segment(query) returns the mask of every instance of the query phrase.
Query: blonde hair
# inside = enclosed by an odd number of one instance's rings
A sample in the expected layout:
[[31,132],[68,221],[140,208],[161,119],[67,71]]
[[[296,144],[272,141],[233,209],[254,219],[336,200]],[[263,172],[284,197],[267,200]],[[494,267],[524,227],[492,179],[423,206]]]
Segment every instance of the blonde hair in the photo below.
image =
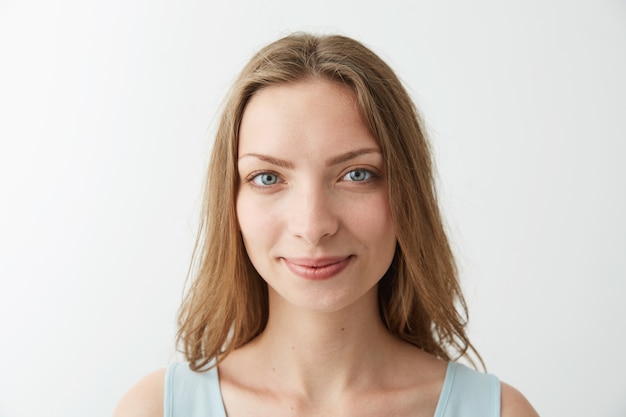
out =
[[467,309],[458,281],[454,259],[443,227],[435,191],[430,151],[414,104],[392,69],[370,50],[355,40],[340,35],[318,36],[307,34],[293,34],[274,42],[260,50],[245,67],[234,84],[225,105],[218,128],[208,171],[199,236],[194,253],[197,272],[179,312],[178,343],[193,370],[202,370],[215,357],[218,361],[262,332],[268,319],[268,298],[266,285],[248,259],[236,219],[235,202],[239,181],[236,167],[239,127],[246,104],[257,91],[272,85],[295,82],[308,77],[321,77],[342,83],[350,87],[356,96],[364,119],[378,141],[386,164],[389,202],[397,236],[396,253],[389,269],[379,284],[379,303],[381,318],[391,333],[440,358],[450,360],[466,356],[469,350],[483,363],[465,333]]

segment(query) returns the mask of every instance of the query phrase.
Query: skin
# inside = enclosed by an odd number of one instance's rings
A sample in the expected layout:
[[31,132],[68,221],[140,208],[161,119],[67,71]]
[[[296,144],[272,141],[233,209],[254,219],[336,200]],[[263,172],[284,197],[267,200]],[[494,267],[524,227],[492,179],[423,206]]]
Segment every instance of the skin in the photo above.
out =
[[[259,91],[248,104],[241,123],[238,165],[241,183],[237,198],[237,216],[247,252],[254,266],[269,285],[271,307],[284,309],[287,314],[308,312],[333,313],[352,306],[366,296],[369,308],[376,308],[376,285],[391,263],[395,251],[396,239],[389,206],[384,177],[385,165],[376,141],[360,118],[350,89],[326,81],[312,80],[294,85],[277,86]],[[309,279],[298,277],[298,272],[311,275],[320,270],[325,274],[345,265],[344,269],[330,279]],[[314,270],[311,266],[327,266]]]
[[[270,312],[268,323],[262,334],[224,359],[218,368],[223,399],[228,416],[433,416],[445,377],[445,363],[390,334],[381,322],[377,302],[377,283],[391,263],[395,248],[395,233],[391,219],[384,176],[384,164],[377,143],[360,116],[353,93],[346,87],[328,80],[308,79],[294,83],[269,87],[256,93],[248,104],[241,124],[238,167],[240,178],[236,209],[242,235],[250,260],[268,285]],[[162,416],[164,371],[159,371],[140,382],[119,404],[115,416]],[[504,383],[502,389],[502,416],[523,417],[537,415],[521,394]]]

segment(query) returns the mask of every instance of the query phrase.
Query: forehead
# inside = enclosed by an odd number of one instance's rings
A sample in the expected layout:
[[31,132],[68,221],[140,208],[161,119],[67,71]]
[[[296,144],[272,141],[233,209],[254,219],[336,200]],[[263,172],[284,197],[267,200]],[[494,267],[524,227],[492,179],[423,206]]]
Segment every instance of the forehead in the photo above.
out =
[[239,134],[239,152],[281,152],[294,148],[302,152],[309,152],[316,147],[325,147],[329,149],[351,148],[365,145],[378,148],[378,144],[362,117],[355,94],[350,87],[330,80],[318,78],[310,78],[301,81],[270,86],[259,90],[249,101],[244,111]]

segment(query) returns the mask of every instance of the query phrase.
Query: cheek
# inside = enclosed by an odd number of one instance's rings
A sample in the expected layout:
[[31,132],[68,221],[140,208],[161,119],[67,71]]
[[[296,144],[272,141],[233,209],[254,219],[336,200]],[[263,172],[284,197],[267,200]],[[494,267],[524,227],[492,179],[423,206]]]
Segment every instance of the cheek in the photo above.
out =
[[270,208],[264,206],[257,199],[251,198],[244,193],[239,194],[236,204],[236,213],[239,226],[247,251],[249,252],[257,247],[261,247],[270,243],[275,233],[277,226],[275,216]]
[[352,223],[352,228],[368,240],[374,240],[377,244],[386,245],[389,241],[393,241],[395,247],[395,240],[396,236],[388,200],[386,194],[382,194],[377,196],[361,206],[358,210],[354,211],[352,216],[348,216]]
[[254,223],[250,222],[250,215],[251,207],[247,200],[239,195],[237,199],[235,207],[236,211],[236,216],[239,227],[244,237],[248,232],[250,226],[254,225]]
[[259,219],[257,215],[259,210],[255,210],[254,204],[249,199],[244,196],[240,196],[237,201],[236,206],[236,213],[239,226],[246,248],[249,252],[249,246],[254,243],[254,237],[259,235],[259,229],[263,223]]
[[256,269],[258,269],[257,260],[258,252],[255,248],[259,247],[258,237],[263,235],[256,230],[261,222],[254,221],[255,213],[253,205],[249,200],[239,195],[236,204],[236,214],[238,223],[242,237],[245,250],[249,258]]
[[370,220],[375,229],[372,233],[372,238],[376,240],[373,244],[380,257],[378,263],[382,273],[384,274],[391,264],[396,251],[397,241],[397,237],[390,210],[389,203],[387,195],[378,202],[377,210],[373,211],[379,214]]

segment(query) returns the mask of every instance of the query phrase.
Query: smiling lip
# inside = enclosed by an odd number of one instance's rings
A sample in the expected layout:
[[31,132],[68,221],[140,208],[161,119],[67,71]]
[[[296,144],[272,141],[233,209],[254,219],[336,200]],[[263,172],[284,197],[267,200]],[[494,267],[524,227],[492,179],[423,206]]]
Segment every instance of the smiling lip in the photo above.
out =
[[300,277],[309,280],[326,280],[338,274],[350,263],[352,256],[345,257],[335,257],[313,258],[282,258],[285,264],[291,272]]

